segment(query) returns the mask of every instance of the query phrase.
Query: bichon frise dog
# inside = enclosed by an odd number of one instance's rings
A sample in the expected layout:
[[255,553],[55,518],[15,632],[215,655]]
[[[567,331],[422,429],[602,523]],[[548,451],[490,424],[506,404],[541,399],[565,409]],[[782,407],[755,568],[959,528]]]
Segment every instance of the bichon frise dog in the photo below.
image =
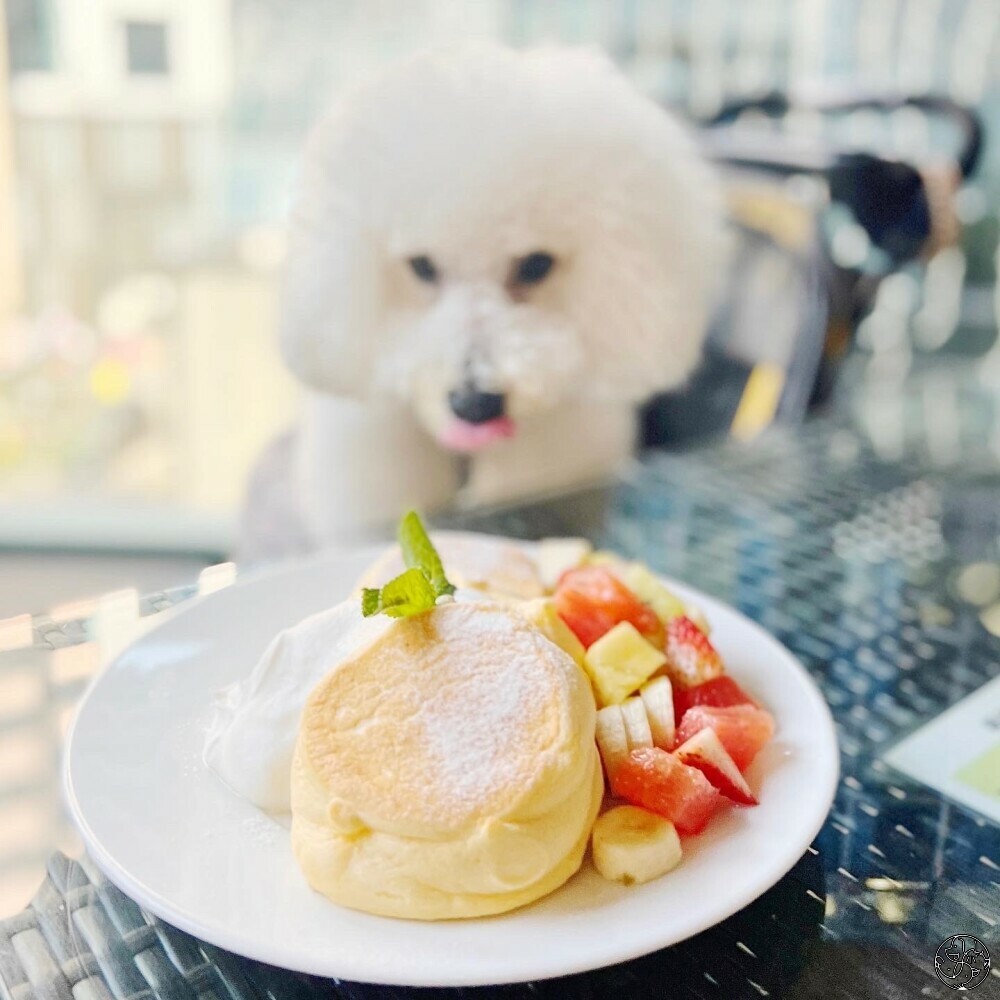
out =
[[251,551],[303,548],[351,539],[392,521],[409,505],[431,510],[456,500],[490,503],[597,479],[622,462],[634,447],[637,403],[686,379],[699,358],[720,246],[720,200],[715,180],[680,125],[657,104],[638,93],[607,59],[590,51],[550,49],[523,52],[479,45],[412,58],[345,98],[315,129],[307,146],[293,214],[279,337],[286,362],[306,388],[301,426],[264,460],[253,482],[247,526]]

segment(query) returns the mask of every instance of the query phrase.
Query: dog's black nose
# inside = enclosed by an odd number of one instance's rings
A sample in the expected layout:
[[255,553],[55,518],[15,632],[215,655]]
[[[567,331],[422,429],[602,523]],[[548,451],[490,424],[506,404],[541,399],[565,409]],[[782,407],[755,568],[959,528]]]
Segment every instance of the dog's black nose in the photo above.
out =
[[480,424],[504,416],[505,398],[502,394],[481,391],[471,385],[467,385],[462,388],[450,391],[448,395],[449,406],[454,414],[460,419],[472,424]]

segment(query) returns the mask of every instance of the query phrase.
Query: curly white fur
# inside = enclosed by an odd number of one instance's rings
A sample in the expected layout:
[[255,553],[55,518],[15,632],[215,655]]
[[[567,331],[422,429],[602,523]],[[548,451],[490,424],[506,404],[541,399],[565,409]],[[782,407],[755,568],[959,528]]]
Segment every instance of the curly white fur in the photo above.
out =
[[[608,60],[590,51],[549,49],[521,52],[477,45],[414,57],[349,95],[316,128],[307,146],[293,218],[280,332],[283,353],[291,369],[310,389],[295,455],[295,479],[310,532],[321,541],[341,537],[361,524],[394,518],[404,502],[430,507],[451,499],[457,486],[456,461],[435,440],[447,418],[447,393],[471,374],[479,387],[504,394],[519,433],[474,456],[467,492],[476,500],[494,499],[596,476],[629,453],[636,403],[687,378],[699,357],[720,247],[718,187],[685,132],[663,109],[639,94]],[[512,261],[542,250],[556,259],[550,275],[538,285],[511,287]],[[420,254],[433,259],[440,276],[434,285],[417,280],[406,261]]]

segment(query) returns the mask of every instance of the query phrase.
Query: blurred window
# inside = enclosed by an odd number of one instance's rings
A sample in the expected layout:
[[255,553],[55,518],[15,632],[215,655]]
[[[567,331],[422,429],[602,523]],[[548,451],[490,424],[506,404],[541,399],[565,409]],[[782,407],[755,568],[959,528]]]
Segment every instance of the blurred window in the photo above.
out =
[[7,0],[7,13],[8,50],[11,73],[38,71],[50,71],[53,67],[52,0]]
[[126,64],[130,75],[166,75],[169,71],[167,28],[166,23],[151,21],[126,21],[124,25],[125,30]]
[[[288,210],[305,135],[332,100],[372,72],[413,50],[468,39],[600,45],[654,98],[705,116],[724,101],[779,88],[852,81],[862,88],[944,93],[982,109],[991,135],[982,169],[960,200],[964,252],[939,269],[944,290],[952,272],[978,284],[975,315],[994,319],[993,277],[1000,220],[1000,0],[635,0],[614,4],[574,0],[0,0],[0,50],[7,41],[11,82],[0,78],[0,205],[13,198],[17,212],[0,208],[0,544],[23,544],[26,520],[37,511],[37,538],[71,538],[93,545],[92,512],[137,548],[160,549],[187,532],[193,549],[218,546],[219,524],[234,525],[247,474],[267,443],[297,418],[298,386],[280,361],[275,334]],[[802,306],[785,292],[797,279],[784,254],[746,251],[731,287],[744,288],[724,346],[739,360],[786,362]],[[802,117],[802,133],[857,146],[918,157],[940,144],[933,128],[903,111],[887,120],[862,114],[829,125]],[[920,307],[928,325],[936,313],[930,305]]]

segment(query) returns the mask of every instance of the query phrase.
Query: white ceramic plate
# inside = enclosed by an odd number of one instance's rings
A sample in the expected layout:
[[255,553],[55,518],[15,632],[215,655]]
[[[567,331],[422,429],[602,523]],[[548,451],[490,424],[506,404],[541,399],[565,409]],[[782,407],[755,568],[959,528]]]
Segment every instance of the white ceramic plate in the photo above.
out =
[[249,672],[275,632],[343,598],[373,556],[370,551],[325,558],[242,582],[178,609],[114,660],[96,680],[80,707],[68,742],[64,776],[67,801],[93,859],[122,890],[160,918],[218,946],[280,967],[351,980],[406,985],[469,985],[521,981],[567,974],[620,962],[685,939],[726,918],[762,894],[795,864],[817,833],[831,805],[838,772],[837,744],[829,710],[803,668],[780,644],[736,611],[678,584],[675,589],[698,602],[713,625],[713,638],[734,676],[765,703],[777,719],[777,737],[754,764],[748,777],[762,799],[757,809],[729,809],[700,837],[687,841],[681,867],[657,881],[629,888],[603,881],[587,862],[569,883],[539,903],[499,917],[455,922],[427,923],[381,918],[340,908],[309,889],[293,861],[286,828],[230,792],[202,762],[202,748],[213,692]]

